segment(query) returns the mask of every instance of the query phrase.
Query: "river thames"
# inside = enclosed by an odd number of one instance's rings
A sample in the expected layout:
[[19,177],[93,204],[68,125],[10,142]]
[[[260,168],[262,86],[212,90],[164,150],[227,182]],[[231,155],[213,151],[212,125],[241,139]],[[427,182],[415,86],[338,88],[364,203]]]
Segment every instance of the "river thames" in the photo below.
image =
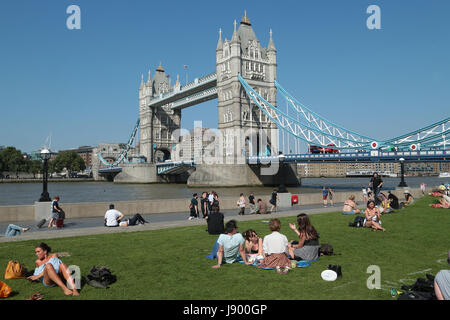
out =
[[[189,199],[193,193],[199,193],[213,189],[221,196],[226,197],[231,196],[238,197],[241,192],[247,195],[253,191],[256,197],[270,194],[274,188],[268,187],[241,187],[219,188],[190,188],[185,184],[116,184],[108,182],[49,182],[48,188],[51,197],[59,195],[62,203],[126,201],[161,199],[177,199],[184,198]],[[294,194],[321,192],[322,186],[330,187],[336,191],[347,191],[355,193],[359,192],[362,187],[368,185],[370,178],[302,178],[302,187],[288,187],[288,191]],[[42,183],[0,183],[0,205],[30,205],[39,199],[42,189]],[[450,178],[426,177],[405,177],[409,188],[418,188],[423,181],[429,187],[435,186],[448,182]],[[383,178],[385,190],[393,189],[400,183],[400,178]]]

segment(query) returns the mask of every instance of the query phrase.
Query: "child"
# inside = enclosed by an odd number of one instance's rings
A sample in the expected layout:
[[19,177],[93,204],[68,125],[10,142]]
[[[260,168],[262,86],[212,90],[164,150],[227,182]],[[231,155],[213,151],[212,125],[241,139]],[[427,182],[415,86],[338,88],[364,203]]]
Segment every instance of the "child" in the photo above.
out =
[[323,202],[324,207],[327,207],[327,202],[328,192],[326,188],[325,189],[325,185],[322,190],[322,194]]

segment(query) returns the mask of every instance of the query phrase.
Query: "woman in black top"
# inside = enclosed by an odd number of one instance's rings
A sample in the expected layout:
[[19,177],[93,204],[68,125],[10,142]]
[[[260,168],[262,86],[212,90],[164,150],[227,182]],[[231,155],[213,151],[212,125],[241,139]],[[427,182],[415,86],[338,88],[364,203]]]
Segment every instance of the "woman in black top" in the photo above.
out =
[[194,195],[193,193],[193,197],[191,200],[189,208],[190,208],[190,217],[187,219],[191,220],[195,218],[198,218],[199,214],[198,205],[198,196],[196,192]]
[[298,228],[293,224],[289,224],[289,227],[298,234],[299,239],[298,243],[291,242],[288,246],[289,255],[291,259],[298,260],[303,260],[310,261],[318,259],[319,243],[319,237],[318,233],[314,227],[311,223],[309,217],[304,213],[302,213],[297,216],[297,220]]
[[207,217],[208,213],[208,196],[207,192],[203,192],[202,194],[201,203],[201,209],[203,216],[204,220]]
[[275,188],[272,193],[271,198],[269,202],[272,206],[270,211],[272,212],[276,212],[277,202],[277,191]]

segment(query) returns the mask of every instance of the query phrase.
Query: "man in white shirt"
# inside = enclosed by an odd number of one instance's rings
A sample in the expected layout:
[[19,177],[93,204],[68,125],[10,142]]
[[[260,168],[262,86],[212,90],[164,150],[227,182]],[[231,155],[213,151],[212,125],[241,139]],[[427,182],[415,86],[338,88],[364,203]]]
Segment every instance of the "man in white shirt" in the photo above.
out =
[[124,218],[124,215],[119,211],[115,209],[114,208],[114,204],[110,204],[109,209],[105,214],[105,217],[104,222],[105,220],[105,226],[110,227],[115,227],[119,226],[119,224],[120,220]]
[[212,211],[212,207],[214,200],[214,191],[211,191],[211,193],[209,193],[208,198],[209,204],[209,208],[208,208],[210,212]]

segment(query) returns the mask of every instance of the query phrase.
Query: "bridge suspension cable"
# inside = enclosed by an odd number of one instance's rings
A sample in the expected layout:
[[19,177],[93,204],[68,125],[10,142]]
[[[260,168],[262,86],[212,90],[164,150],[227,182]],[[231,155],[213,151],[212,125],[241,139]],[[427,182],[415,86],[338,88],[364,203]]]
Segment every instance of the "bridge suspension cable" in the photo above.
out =
[[[354,134],[345,134],[341,132],[337,134],[336,130],[332,130],[329,125],[326,126],[326,130],[317,126],[319,126],[318,120],[314,126],[310,122],[313,120],[308,120],[306,122],[302,122],[290,115],[288,115],[276,107],[272,105],[255,91],[239,74],[238,77],[247,94],[252,100],[263,112],[272,121],[276,124],[278,128],[283,130],[289,133],[295,137],[304,141],[310,144],[326,147],[330,144],[335,144],[333,148],[342,149],[353,149],[368,148],[372,140],[369,138],[363,139],[362,136],[358,136]],[[296,112],[299,114],[305,116],[300,112]]]
[[105,166],[114,167],[123,162],[128,163],[130,163],[129,162],[127,158],[128,153],[132,146],[138,130],[140,124],[140,120],[139,117],[130,136],[126,145],[124,146],[119,155],[114,161],[114,162],[110,163],[104,159],[100,153],[96,154],[100,160]]
[[[379,140],[354,132],[336,124],[317,114],[297,100],[290,94],[275,80],[274,84],[283,97],[295,111],[296,118],[290,115],[287,108],[286,113],[272,105],[257,93],[239,74],[238,77],[247,94],[251,99],[279,128],[293,136],[306,142],[311,145],[317,145],[323,147],[327,147],[334,144],[333,148],[340,149],[386,149],[393,147],[404,149],[415,147],[416,148],[445,148],[449,139],[450,129],[450,117],[415,131],[391,139],[383,140]],[[374,147],[373,142],[376,142]]]

